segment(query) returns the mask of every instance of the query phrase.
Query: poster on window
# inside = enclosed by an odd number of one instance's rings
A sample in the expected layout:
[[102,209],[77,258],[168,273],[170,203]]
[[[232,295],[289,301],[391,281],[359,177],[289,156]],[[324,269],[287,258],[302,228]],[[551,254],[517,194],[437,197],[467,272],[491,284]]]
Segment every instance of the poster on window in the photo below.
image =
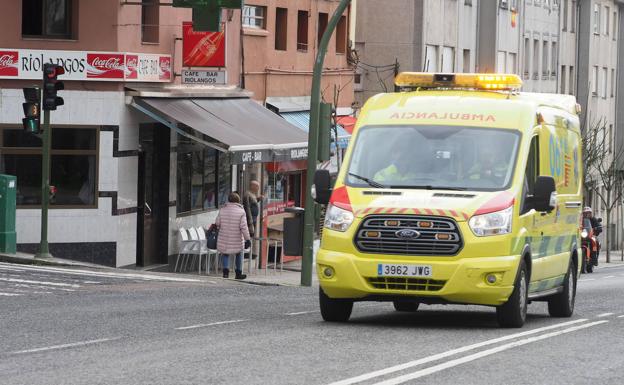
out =
[[172,78],[172,61],[170,55],[133,53],[78,51],[42,50],[12,49],[0,49],[0,79],[41,80],[44,63],[52,63],[60,65],[65,69],[65,74],[61,76],[60,80],[94,81],[161,82],[170,82]]
[[225,67],[226,48],[225,39],[225,29],[223,28],[221,32],[202,32],[193,30],[192,22],[183,22],[183,66],[188,67]]

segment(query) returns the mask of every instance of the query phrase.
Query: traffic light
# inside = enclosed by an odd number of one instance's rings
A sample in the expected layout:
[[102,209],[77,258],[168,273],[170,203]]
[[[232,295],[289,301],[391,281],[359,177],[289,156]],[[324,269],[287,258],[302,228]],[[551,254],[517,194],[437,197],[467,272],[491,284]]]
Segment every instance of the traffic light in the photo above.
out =
[[57,91],[65,89],[63,82],[58,80],[57,77],[64,74],[65,70],[62,66],[50,63],[45,63],[43,71],[43,110],[56,110],[56,107],[65,104],[63,98],[57,96]]
[[25,118],[22,119],[23,126],[26,131],[33,134],[37,134],[40,133],[40,92],[39,88],[34,87],[30,88],[23,88],[25,103],[23,103],[23,109]]
[[172,7],[193,8],[193,28],[195,31],[214,32],[219,32],[221,25],[221,13],[222,9],[242,9],[243,5],[243,0],[173,0]]

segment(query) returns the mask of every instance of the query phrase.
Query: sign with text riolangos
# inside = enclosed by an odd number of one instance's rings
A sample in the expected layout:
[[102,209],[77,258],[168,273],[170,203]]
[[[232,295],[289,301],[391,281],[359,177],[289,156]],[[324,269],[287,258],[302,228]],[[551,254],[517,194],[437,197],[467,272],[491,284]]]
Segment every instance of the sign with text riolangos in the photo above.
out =
[[226,53],[225,28],[220,32],[209,32],[193,31],[193,22],[183,22],[183,67],[225,67]]
[[0,79],[13,79],[40,80],[44,63],[51,63],[60,65],[66,70],[61,80],[98,81],[155,82],[170,82],[172,78],[172,60],[171,55],[135,53],[78,51],[44,50],[16,49],[6,49],[0,48]]

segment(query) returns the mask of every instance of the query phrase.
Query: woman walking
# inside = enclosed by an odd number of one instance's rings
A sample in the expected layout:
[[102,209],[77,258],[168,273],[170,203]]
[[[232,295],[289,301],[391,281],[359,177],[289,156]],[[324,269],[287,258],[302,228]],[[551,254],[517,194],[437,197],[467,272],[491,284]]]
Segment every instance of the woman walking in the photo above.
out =
[[221,256],[223,265],[223,278],[229,278],[229,257],[235,254],[235,267],[236,279],[245,279],[246,275],[242,274],[242,253],[246,245],[250,243],[250,237],[245,210],[241,204],[241,197],[234,192],[228,195],[228,203],[220,210],[216,221],[216,225],[219,230],[217,242],[217,249]]

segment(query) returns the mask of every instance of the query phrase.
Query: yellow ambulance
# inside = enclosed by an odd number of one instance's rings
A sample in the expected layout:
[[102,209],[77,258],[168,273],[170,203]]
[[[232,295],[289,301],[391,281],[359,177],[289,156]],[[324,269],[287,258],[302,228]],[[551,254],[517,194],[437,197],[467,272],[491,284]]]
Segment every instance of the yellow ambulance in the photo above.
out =
[[420,304],[475,304],[495,307],[499,326],[520,328],[526,320],[527,306],[531,301],[547,301],[549,314],[554,317],[570,317],[573,313],[580,256],[579,224],[582,204],[582,164],[578,103],[573,96],[519,92],[522,82],[518,76],[502,74],[454,74],[402,73],[395,79],[402,92],[381,94],[371,98],[362,110],[342,167],[332,188],[328,171],[317,171],[312,195],[317,202],[327,206],[321,243],[316,262],[320,286],[320,310],[325,321],[342,322],[348,321],[355,301],[391,301],[397,311],[416,311]]

